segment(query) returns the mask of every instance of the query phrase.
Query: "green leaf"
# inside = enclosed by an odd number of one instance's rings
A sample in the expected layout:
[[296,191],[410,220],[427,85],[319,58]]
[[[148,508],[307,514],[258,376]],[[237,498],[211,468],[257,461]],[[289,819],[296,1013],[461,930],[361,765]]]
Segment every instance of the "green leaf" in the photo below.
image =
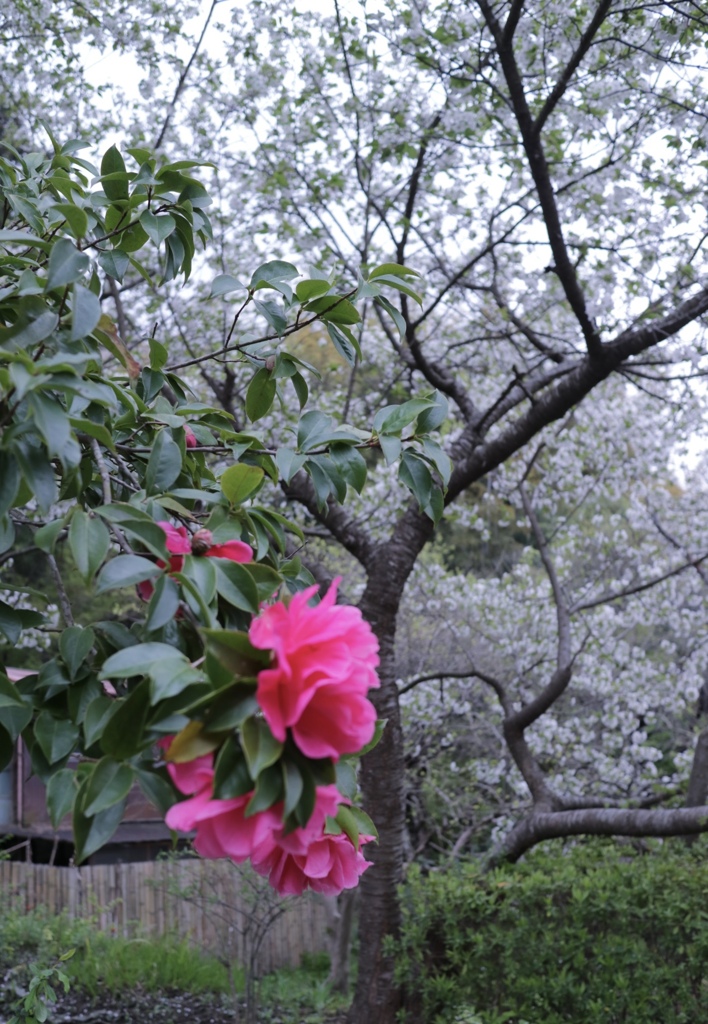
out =
[[402,455],[398,473],[400,479],[410,490],[418,502],[420,507],[423,511],[430,501],[433,483],[430,470],[426,463],[409,450],[405,450]]
[[207,643],[207,650],[234,676],[254,678],[260,670],[268,666],[270,659],[269,653],[253,647],[248,639],[248,635],[235,630],[206,629],[202,631]]
[[216,277],[212,283],[210,293],[210,297],[215,297],[227,294],[236,291],[246,291],[245,285],[232,276],[227,274],[221,274]]
[[65,238],[61,238],[53,245],[49,258],[47,279],[44,291],[48,292],[56,288],[61,288],[76,281],[84,275],[88,268],[90,262],[89,258],[85,253],[79,252],[73,242]]
[[449,404],[447,398],[437,390],[431,395],[431,399],[434,404],[430,407],[422,412],[418,417],[416,428],[416,433],[421,434],[430,432],[438,428],[448,416],[449,408]]
[[189,664],[185,656],[176,647],[160,642],[147,642],[122,649],[109,657],[105,662],[101,670],[101,676],[108,678],[128,678],[133,676],[148,675],[152,669],[153,665],[167,661]]
[[95,636],[92,629],[74,625],[68,628],[62,632],[59,643],[61,656],[66,665],[72,680],[76,678],[79,669],[89,654],[95,642]]
[[70,769],[61,769],[52,775],[47,784],[46,795],[46,800],[51,822],[54,829],[58,829],[60,822],[72,809],[77,791],[77,779],[76,772]]
[[361,493],[366,482],[367,472],[366,462],[361,453],[356,447],[338,442],[331,444],[329,454],[332,462],[336,467],[343,479],[359,493]]
[[376,286],[386,286],[391,287],[413,299],[418,305],[422,306],[422,296],[416,291],[406,282],[391,275],[382,275],[376,277]]
[[301,373],[297,372],[290,378],[299,401],[300,409],[304,408],[307,403],[309,396],[309,389],[306,381],[304,377]]
[[439,474],[444,486],[447,487],[452,471],[452,462],[448,455],[443,451],[437,443],[426,438],[422,440],[423,451],[424,455],[433,463]]
[[44,618],[40,613],[27,610],[14,608],[0,599],[0,631],[12,645],[16,644],[23,629],[44,624]]
[[53,552],[58,536],[64,527],[64,517],[46,524],[37,531],[34,536],[34,543],[39,549],[49,553]]
[[432,400],[427,398],[413,398],[399,405],[388,405],[378,411],[374,419],[373,428],[376,433],[397,434],[406,426],[411,423],[424,411],[432,406]]
[[269,566],[262,563],[255,562],[245,563],[244,568],[253,578],[257,588],[259,603],[270,599],[277,591],[282,583],[282,579],[279,573]]
[[13,506],[20,484],[20,469],[17,459],[10,451],[0,451],[0,517],[5,515]]
[[233,738],[229,738],[220,749],[214,762],[214,799],[230,799],[247,794],[254,787],[243,752],[238,744]]
[[107,556],[110,544],[110,537],[109,532],[102,520],[95,516],[91,516],[82,509],[76,508],[72,517],[69,529],[69,545],[77,568],[84,581],[89,583]]
[[268,299],[266,300],[254,300],[254,308],[265,318],[269,324],[278,335],[282,335],[287,327],[287,319],[281,305],[273,300]]
[[49,454],[54,457],[62,454],[71,435],[71,430],[68,417],[62,405],[58,400],[40,392],[34,392],[29,397],[29,404],[38,430],[45,442]]
[[367,754],[377,746],[381,739],[388,720],[386,719],[377,719],[376,721],[374,734],[371,740],[358,752],[357,757],[361,758]]
[[406,334],[406,323],[401,313],[388,299],[383,296],[378,296],[374,301],[386,311],[393,320],[401,338],[405,340]]
[[254,290],[267,287],[272,287],[276,284],[291,280],[298,276],[298,269],[288,262],[276,260],[261,265],[253,272],[249,286],[249,289]]
[[130,265],[130,260],[127,253],[117,249],[99,253],[98,262],[101,267],[108,276],[122,283],[124,276]]
[[15,244],[23,246],[33,246],[45,250],[49,250],[51,246],[50,242],[36,235],[23,231],[11,229],[0,230],[0,245]]
[[0,518],[0,553],[3,553],[11,548],[15,541],[16,533],[14,521],[7,515]]
[[243,722],[241,729],[241,743],[250,774],[252,779],[257,780],[262,771],[274,764],[280,757],[283,750],[283,743],[276,740],[263,718],[251,717]]
[[36,295],[28,295],[21,298],[17,305],[17,318],[11,327],[0,329],[0,346],[14,350],[22,348],[28,349],[52,335],[59,322],[59,315],[52,309],[48,308],[45,302]]
[[319,319],[336,324],[349,325],[359,323],[361,318],[355,306],[346,298],[334,295],[326,295],[308,302],[304,308],[309,312],[317,313]]
[[248,612],[257,614],[259,606],[258,594],[255,582],[244,566],[226,559],[212,559],[217,568],[217,580],[216,584],[219,595],[233,607]]
[[137,768],[136,773],[137,780],[145,796],[157,809],[164,816],[169,808],[174,802],[174,789],[158,772]]
[[58,498],[58,487],[54,471],[45,451],[27,444],[17,448],[17,454],[24,477],[26,483],[36,498],[41,512],[46,515]]
[[158,630],[173,620],[179,607],[180,599],[179,588],[169,575],[165,574],[155,581],[153,593],[149,603],[145,626],[146,632]]
[[397,263],[384,263],[372,269],[368,276],[369,280],[373,280],[379,277],[386,275],[401,278],[416,277],[420,276],[418,272]]
[[357,779],[356,772],[351,762],[345,760],[341,760],[335,765],[336,773],[336,782],[337,788],[342,795],[350,800],[354,800],[357,793]]
[[284,758],[281,762],[281,767],[283,775],[283,785],[285,794],[283,815],[285,819],[294,811],[300,800],[303,793],[304,785],[302,774],[300,770],[296,764]]
[[240,463],[227,469],[221,476],[220,485],[222,491],[231,505],[238,505],[255,492],[261,484],[265,475],[264,470],[259,467]]
[[179,446],[173,439],[168,429],[164,428],[157,433],[146,469],[145,482],[146,489],[148,494],[158,494],[168,490],[176,481],[182,470],[182,453]]
[[79,729],[72,722],[56,718],[48,710],[44,710],[39,713],[34,726],[34,735],[49,765],[55,764],[70,754],[76,746],[79,736]]
[[90,335],[98,324],[101,314],[101,306],[98,297],[90,290],[75,282],[73,289],[71,341],[82,339]]
[[184,559],[184,564],[180,574],[191,580],[195,585],[204,602],[209,605],[216,594],[217,578],[216,560],[210,557],[187,555]]
[[102,750],[117,760],[124,760],[133,756],[147,745],[143,736],[144,727],[150,705],[151,681],[146,679],[130,692],[128,697],[112,702],[112,710],[98,737]]
[[335,323],[327,323],[327,327],[328,333],[336,350],[345,360],[350,366],[354,366],[357,358],[361,354],[359,346],[355,339],[351,335],[348,331],[349,337]]
[[261,772],[257,779],[254,794],[245,809],[244,816],[247,817],[268,809],[281,799],[283,795],[283,783],[282,774],[277,765],[272,765]]
[[306,460],[306,456],[295,452],[288,448],[284,447],[278,449],[275,458],[276,465],[283,480],[288,484],[293,477],[303,466]]
[[146,210],[141,213],[139,218],[139,222],[148,237],[158,246],[168,237],[172,234],[176,226],[174,218],[168,214],[160,215],[155,215],[150,211]]
[[93,816],[123,800],[128,796],[135,775],[131,766],[119,763],[107,755],[96,764],[93,771],[89,777],[83,797],[83,813],[88,816]]
[[400,456],[402,449],[402,443],[399,436],[380,435],[379,439],[379,443],[387,465],[392,465]]
[[276,382],[267,369],[261,368],[255,375],[249,385],[246,396],[246,414],[253,423],[267,414],[271,408],[276,394]]
[[82,805],[85,801],[89,782],[87,778],[80,788],[74,804],[73,817],[73,829],[75,844],[75,863],[80,864],[107,843],[118,827],[122,819],[126,803],[125,799],[91,817],[86,815],[82,809]]
[[296,285],[295,292],[298,299],[303,304],[315,298],[323,295],[329,291],[331,287],[329,281],[318,279],[309,279],[300,282]]
[[134,555],[120,555],[107,563],[102,570],[98,578],[96,588],[97,593],[132,585],[145,580],[152,579],[162,571],[157,565],[145,558]]
[[88,231],[88,218],[86,212],[81,208],[72,203],[59,203],[54,207],[65,219],[72,235],[78,239],[85,237]]
[[104,154],[101,163],[101,177],[109,176],[107,180],[102,181],[103,189],[110,202],[129,199],[129,179],[124,161],[118,150],[114,144]]
[[155,339],[150,337],[149,341],[150,361],[150,368],[159,372],[164,367],[168,360],[168,352],[167,348]]

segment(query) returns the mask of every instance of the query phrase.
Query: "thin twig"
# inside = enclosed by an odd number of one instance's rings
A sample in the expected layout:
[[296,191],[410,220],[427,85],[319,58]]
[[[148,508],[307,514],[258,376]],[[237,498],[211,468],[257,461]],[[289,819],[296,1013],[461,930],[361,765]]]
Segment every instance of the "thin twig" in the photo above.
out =
[[47,557],[51,572],[57,589],[59,606],[66,627],[72,627],[75,623],[72,610],[64,584],[54,555],[50,554]]

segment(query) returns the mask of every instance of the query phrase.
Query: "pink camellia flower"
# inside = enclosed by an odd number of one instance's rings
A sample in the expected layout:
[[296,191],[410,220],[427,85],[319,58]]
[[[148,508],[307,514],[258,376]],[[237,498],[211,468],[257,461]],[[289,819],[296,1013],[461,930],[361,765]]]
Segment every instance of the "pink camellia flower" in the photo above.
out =
[[[260,874],[268,877],[271,885],[282,895],[300,895],[308,888],[325,895],[335,895],[346,889],[355,887],[364,871],[371,866],[346,834],[322,834],[311,842],[304,854],[292,854],[280,845],[275,846],[266,857],[260,858],[257,850],[252,859],[254,869]],[[360,836],[360,844],[372,841],[373,836]]]
[[198,441],[193,431],[189,425],[185,424],[184,426],[185,438],[185,444],[187,448],[194,448],[198,447]]
[[[161,527],[166,536],[166,548],[171,555],[169,563],[169,573],[176,573],[182,570],[184,563],[184,555],[191,554],[210,557],[222,558],[241,563],[247,563],[253,561],[253,552],[249,545],[239,540],[230,540],[221,545],[214,545],[211,532],[207,530],[199,530],[192,538],[185,526],[175,527],[167,521],[158,521],[157,525]],[[149,601],[155,588],[151,580],[139,582],[136,587],[138,595],[143,601]],[[158,559],[157,565],[161,568],[165,568],[167,564]]]
[[282,742],[290,728],[296,745],[306,757],[338,759],[340,755],[357,752],[373,738],[377,713],[366,695],[369,689],[380,686],[376,671],[379,662],[377,639],[357,608],[335,605],[337,587],[340,581],[336,579],[318,606],[310,606],[307,602],[318,589],[314,586],[295,595],[288,605],[278,602],[264,609],[250,626],[249,638],[254,647],[273,650],[273,666],[258,673],[257,699],[274,737]]

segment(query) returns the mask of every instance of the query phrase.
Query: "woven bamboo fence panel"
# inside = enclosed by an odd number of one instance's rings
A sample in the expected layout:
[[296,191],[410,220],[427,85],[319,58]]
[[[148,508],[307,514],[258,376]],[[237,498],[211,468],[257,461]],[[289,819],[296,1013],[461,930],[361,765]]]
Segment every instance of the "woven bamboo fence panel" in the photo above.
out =
[[161,861],[73,867],[58,867],[0,860],[0,894],[18,910],[28,912],[40,907],[51,913],[65,913],[69,918],[90,920],[100,930],[127,937],[169,934],[187,939],[191,944],[214,952],[245,965],[250,958],[257,976],[282,967],[299,965],[303,956],[328,950],[332,909],[325,900],[312,894],[283,900],[250,870],[226,862],[169,859]]

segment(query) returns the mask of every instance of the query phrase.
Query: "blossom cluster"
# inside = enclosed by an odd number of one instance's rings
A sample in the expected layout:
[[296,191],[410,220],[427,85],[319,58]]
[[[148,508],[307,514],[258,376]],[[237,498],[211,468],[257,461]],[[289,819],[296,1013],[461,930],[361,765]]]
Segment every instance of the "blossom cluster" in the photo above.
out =
[[[185,764],[168,764],[168,770],[175,785],[182,793],[191,794],[188,799],[174,805],[167,813],[166,824],[177,831],[197,831],[193,846],[201,856],[211,859],[228,858],[239,864],[248,859],[258,873],[269,878],[270,884],[282,895],[299,895],[308,888],[326,895],[334,895],[357,884],[360,876],[370,865],[345,832],[334,833],[326,831],[328,818],[334,818],[342,798],[335,785],[317,786],[315,807],[307,825],[285,833],[282,802],[248,817],[247,806],[254,792],[229,799],[215,799],[213,795],[213,755],[205,755]],[[359,836],[359,845],[372,840],[372,836]]]
[[[309,588],[293,596],[287,604],[280,600],[264,608],[252,621],[248,638],[253,648],[270,652],[270,664],[257,673],[256,701],[276,743],[290,739],[301,755],[308,759],[338,761],[341,756],[357,753],[373,739],[377,712],[367,697],[368,690],[379,685],[376,669],[379,663],[377,639],[357,608],[336,605],[337,579],[317,607],[308,603],[318,587]],[[176,788],[188,798],[170,808],[165,821],[175,831],[196,832],[194,847],[200,855],[209,858],[227,857],[239,863],[249,859],[256,871],[267,877],[280,894],[300,894],[307,888],[330,896],[355,885],[368,866],[360,847],[375,837],[361,833],[355,840],[335,822],[340,806],[349,803],[333,783],[315,787],[314,807],[305,824],[287,827],[282,799],[265,809],[248,813],[255,790],[225,800],[214,796],[214,752],[180,764],[169,761],[170,740],[166,740],[168,771]],[[170,528],[167,548],[177,557],[194,549],[194,542]]]

